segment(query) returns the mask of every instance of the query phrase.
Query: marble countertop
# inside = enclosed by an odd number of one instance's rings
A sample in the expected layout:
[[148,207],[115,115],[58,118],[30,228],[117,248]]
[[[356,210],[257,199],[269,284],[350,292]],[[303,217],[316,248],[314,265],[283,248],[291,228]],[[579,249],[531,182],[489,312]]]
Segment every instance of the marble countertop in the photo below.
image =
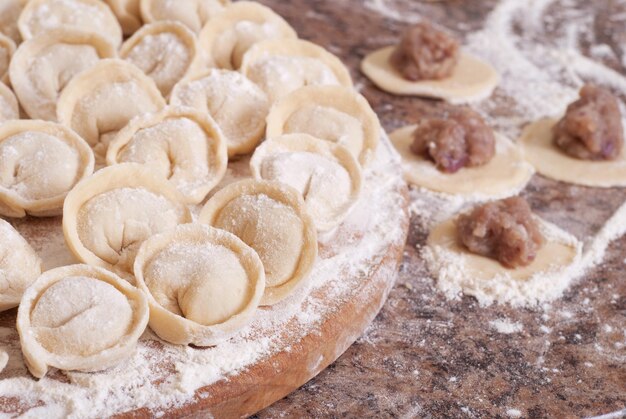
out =
[[[558,301],[541,310],[515,309],[504,306],[480,307],[472,297],[450,302],[438,292],[419,255],[419,248],[427,234],[414,222],[412,226],[396,285],[382,311],[368,330],[341,358],[302,388],[258,414],[259,418],[295,417],[585,417],[615,412],[626,407],[626,282],[624,278],[626,238],[613,241],[602,264],[590,271]],[[286,18],[303,38],[315,41],[340,57],[349,66],[357,86],[374,107],[387,131],[415,121],[421,115],[439,112],[447,106],[437,101],[396,97],[379,91],[357,71],[360,60],[367,52],[394,42],[408,22],[422,16],[439,23],[463,39],[483,26],[485,18],[499,3],[495,1],[337,0],[261,0]],[[626,199],[626,189],[592,189],[565,185],[536,176],[523,193],[540,215],[558,224],[564,224],[581,239],[593,235]],[[561,18],[567,19],[574,14],[591,19],[592,32],[581,41],[583,52],[604,51],[601,58],[608,67],[625,75],[626,2],[622,0],[604,0],[592,2],[581,0],[546,1],[553,10],[562,9]],[[558,30],[560,17],[545,19]]]

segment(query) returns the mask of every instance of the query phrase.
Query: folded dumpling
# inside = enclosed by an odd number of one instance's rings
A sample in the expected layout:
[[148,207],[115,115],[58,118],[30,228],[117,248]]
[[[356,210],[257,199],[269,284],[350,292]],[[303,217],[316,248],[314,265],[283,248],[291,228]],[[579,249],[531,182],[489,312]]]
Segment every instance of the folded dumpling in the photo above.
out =
[[135,261],[134,270],[138,286],[148,294],[151,314],[150,327],[163,339],[171,343],[210,346],[229,338],[249,322],[257,307],[263,294],[265,283],[263,265],[256,252],[233,234],[201,224],[187,224],[170,231],[154,236],[143,243]]
[[214,17],[223,10],[225,4],[229,3],[229,0],[186,0],[182,1],[162,0],[140,0],[141,15],[145,23],[149,23],[157,21],[168,20],[178,21],[182,23],[195,33],[199,33],[201,29],[210,19]]
[[12,90],[7,86],[4,83],[0,82],[0,124],[4,121],[15,119],[19,119],[19,104]]
[[131,356],[141,335],[147,326],[149,314],[147,299],[144,293],[108,270],[85,265],[72,265],[49,270],[39,277],[25,292],[18,311],[17,326],[25,362],[31,373],[38,378],[45,376],[49,367],[87,372],[104,370]]
[[287,297],[303,284],[315,261],[318,249],[315,224],[306,210],[306,206],[299,192],[290,186],[274,181],[259,181],[249,179],[230,184],[215,194],[206,204],[199,217],[200,222],[233,233],[258,253],[265,270],[266,286],[261,305],[271,305]]

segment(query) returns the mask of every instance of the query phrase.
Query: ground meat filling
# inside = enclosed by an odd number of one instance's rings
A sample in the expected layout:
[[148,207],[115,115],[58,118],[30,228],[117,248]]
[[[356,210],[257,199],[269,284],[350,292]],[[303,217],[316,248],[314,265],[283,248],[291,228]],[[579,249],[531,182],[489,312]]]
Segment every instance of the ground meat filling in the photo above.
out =
[[397,47],[390,58],[390,64],[406,79],[412,81],[441,79],[450,77],[459,59],[459,45],[457,41],[445,33],[436,29],[427,23],[419,23],[406,31]]
[[568,107],[565,115],[555,126],[553,130],[555,144],[563,151],[569,155],[579,159],[590,160],[609,160],[616,159],[622,151],[624,139],[618,100],[607,90],[587,83],[580,91],[580,99],[572,103]]
[[446,118],[427,118],[421,121],[413,134],[413,141],[410,148],[413,153],[433,161],[438,169],[447,173],[454,173],[464,167],[474,167],[483,165],[489,162],[495,154],[495,138],[492,130],[485,122],[479,114],[468,108],[459,108],[449,113]]
[[544,238],[528,204],[523,198],[515,197],[488,203],[479,206],[469,213],[461,215],[457,222],[458,237],[463,245],[471,252],[498,260],[501,264],[508,268],[515,268],[529,265],[535,258],[539,249],[544,242]]

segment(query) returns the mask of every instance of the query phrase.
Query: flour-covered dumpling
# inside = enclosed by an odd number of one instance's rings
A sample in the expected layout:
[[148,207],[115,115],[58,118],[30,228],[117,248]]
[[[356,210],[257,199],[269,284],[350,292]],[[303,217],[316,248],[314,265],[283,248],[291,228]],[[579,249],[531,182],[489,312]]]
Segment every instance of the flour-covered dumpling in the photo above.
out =
[[0,33],[0,82],[8,82],[8,73],[10,64],[14,53],[16,48],[14,41],[10,38]]
[[308,212],[313,219],[318,231],[328,231],[338,226],[345,218],[359,197],[362,181],[362,175],[359,163],[346,147],[303,134],[289,134],[266,140],[256,150],[250,162],[252,174],[256,179],[278,181],[293,187],[302,194]]
[[352,87],[352,81],[349,72],[340,60],[335,56],[321,47],[310,42],[298,39],[271,39],[255,43],[244,56],[241,68],[242,73],[262,88],[268,95],[273,103],[295,90],[308,85],[342,85],[346,87]]
[[367,164],[373,157],[379,142],[381,131],[380,124],[377,116],[365,98],[352,89],[340,86],[309,86],[296,90],[275,104],[271,109],[267,119],[267,137],[271,138],[290,133],[306,133],[318,138],[342,145],[349,149],[361,164]]
[[23,39],[27,40],[53,29],[74,29],[99,34],[105,38],[116,47],[122,43],[122,30],[115,16],[111,10],[104,2],[96,0],[29,0],[20,15],[18,22],[18,27]]
[[14,94],[12,90],[7,86],[4,83],[0,82],[0,124],[4,121],[15,119],[19,119],[19,105],[17,99]]
[[208,56],[210,64],[218,68],[231,69],[238,69],[241,65],[243,56],[253,44],[268,39],[274,39],[297,38],[297,34],[285,20],[267,7],[255,2],[241,1],[228,6],[216,18],[209,21],[203,28],[199,36],[199,41],[202,48]]
[[25,290],[30,284],[34,282],[41,273],[42,263],[40,258],[24,238],[14,229],[12,225],[0,218],[0,311],[8,310],[19,305],[19,303]]
[[54,29],[22,43],[16,51],[10,65],[10,76],[12,86],[25,112],[33,119],[39,119],[55,121],[57,117],[57,103],[60,93],[75,76],[83,71],[92,67],[101,59],[115,57],[117,53],[112,44],[98,34],[69,29]]
[[96,159],[104,158],[108,145],[119,131],[134,117],[149,112],[155,112],[165,107],[165,100],[152,80],[133,65],[122,60],[116,59],[108,59],[100,61],[94,66],[75,77],[66,87],[61,94],[57,106],[57,117],[60,122],[71,127],[88,142],[96,154]]
[[9,37],[17,44],[21,41],[21,36],[17,25],[18,19],[27,1],[28,0],[2,0],[0,3],[0,33]]
[[141,0],[140,3],[141,14],[144,22],[148,23],[165,20],[171,20],[181,22],[195,33],[199,33],[201,29],[210,19],[214,17],[223,10],[225,4],[229,2],[228,0],[186,0],[182,1],[166,0]]
[[159,176],[146,166],[134,163],[125,163],[102,169],[80,183],[68,194],[63,210],[63,230],[68,247],[77,258],[85,263],[113,270],[122,274],[131,272],[135,256],[142,242],[153,235],[170,229],[180,224],[191,222],[191,215],[188,208],[184,205],[182,195],[165,179]]
[[265,283],[263,265],[256,252],[233,234],[201,224],[188,224],[150,238],[141,246],[135,262],[134,269],[137,285],[148,294],[151,314],[150,327],[163,339],[174,344],[191,344],[199,346],[211,346],[227,339],[248,323],[258,306],[264,291]]
[[145,25],[123,44],[120,50],[120,57],[135,65],[153,80],[163,95],[167,97],[175,84],[183,78],[198,73],[202,64],[201,56],[194,33],[178,22],[164,21]]
[[111,9],[120,24],[124,35],[131,35],[141,27],[143,23],[142,21],[140,9],[140,0],[104,0],[105,2]]
[[174,87],[170,99],[171,105],[192,107],[202,112],[208,112],[218,124],[227,139],[229,156],[244,154],[250,153],[262,139],[265,132],[266,125],[265,121],[269,108],[269,102],[265,93],[256,85],[240,73],[233,71],[212,69],[207,73],[195,79],[183,81]]
[[226,171],[228,160],[226,140],[221,131],[211,117],[192,108],[167,107],[161,112],[138,117],[122,130],[111,144],[107,153],[107,164],[111,165],[126,162],[142,163],[150,167],[153,171],[170,180],[183,195],[187,203],[197,204],[201,202],[223,177]]
[[147,299],[144,293],[109,271],[86,265],[71,265],[50,270],[39,277],[25,292],[18,311],[17,326],[25,362],[32,375],[39,379],[45,376],[49,367],[88,372],[104,370],[131,356],[141,335],[147,326],[149,311]]
[[206,204],[199,217],[200,222],[233,233],[256,251],[264,265],[266,281],[266,288],[262,301],[262,305],[271,305],[285,298],[301,285],[312,268],[317,256],[317,235],[313,220],[306,210],[306,206],[299,192],[290,186],[274,181],[243,180],[229,185],[215,194]]
[[51,216],[60,214],[67,194],[80,180],[90,175],[94,168],[94,158],[91,150],[84,140],[69,128],[56,123],[33,120],[13,120],[0,124],[0,214],[9,217],[23,217],[28,214],[35,216]]

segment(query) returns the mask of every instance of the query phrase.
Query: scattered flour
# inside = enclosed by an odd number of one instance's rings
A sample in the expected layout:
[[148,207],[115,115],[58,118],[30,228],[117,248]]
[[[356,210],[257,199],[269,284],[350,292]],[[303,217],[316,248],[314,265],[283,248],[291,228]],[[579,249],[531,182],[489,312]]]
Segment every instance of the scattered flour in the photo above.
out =
[[507,319],[498,319],[489,322],[490,326],[499,333],[504,334],[511,334],[520,332],[523,330],[523,326],[521,323],[513,322]]
[[[155,416],[191,402],[199,389],[244,372],[248,367],[280,353],[294,350],[304,336],[315,332],[321,324],[337,307],[327,301],[339,303],[354,299],[356,294],[365,295],[377,289],[376,285],[363,280],[373,273],[371,269],[381,261],[389,244],[401,245],[404,238],[401,188],[402,182],[398,167],[398,157],[385,137],[379,147],[376,159],[366,171],[362,197],[352,211],[349,218],[337,231],[336,235],[323,243],[319,258],[303,289],[296,295],[268,309],[259,309],[251,325],[234,338],[216,347],[203,349],[166,344],[148,329],[143,335],[133,356],[118,366],[99,373],[62,372],[53,371],[37,382],[28,373],[22,360],[17,332],[14,328],[0,328],[0,343],[6,346],[10,359],[7,367],[0,377],[0,397],[17,397],[26,408],[28,417],[101,417],[145,407]],[[65,255],[66,251],[54,250],[49,246],[63,246],[62,240],[40,241],[42,227],[56,237],[62,237],[59,219],[40,221],[46,225],[17,222],[17,228],[43,258]],[[246,173],[247,160],[233,163],[229,169],[231,182]],[[388,289],[393,285],[394,271],[380,271],[381,277],[388,278]],[[310,361],[310,368],[317,369],[324,361],[316,358]],[[47,267],[56,265],[55,261],[44,261]],[[197,397],[208,397],[205,389]],[[284,336],[286,329],[289,333],[289,344]]]
[[506,415],[511,418],[519,418],[523,415],[522,414],[518,409],[511,408],[506,411]]

